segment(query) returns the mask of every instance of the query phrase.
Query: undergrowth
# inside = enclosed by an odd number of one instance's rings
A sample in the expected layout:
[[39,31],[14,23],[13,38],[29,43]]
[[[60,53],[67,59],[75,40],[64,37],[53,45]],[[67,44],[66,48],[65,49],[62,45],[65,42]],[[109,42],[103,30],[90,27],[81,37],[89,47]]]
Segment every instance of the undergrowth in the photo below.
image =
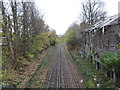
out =
[[54,54],[55,48],[54,46],[53,46],[49,48],[47,52],[47,54],[44,58],[39,66],[39,67],[35,73],[34,73],[33,77],[29,83],[28,83],[27,87],[32,88],[45,88],[45,83],[47,78],[46,77],[47,69],[52,58]]
[[113,80],[111,80],[107,77],[106,76],[103,72],[100,72],[94,68],[96,67],[92,65],[91,64],[89,61],[82,58],[81,58],[75,50],[71,50],[73,51],[69,51],[70,53],[69,54],[70,58],[72,54],[71,62],[72,61],[77,68],[79,74],[82,75],[83,79],[83,84],[85,88],[115,88],[115,83],[113,83]]

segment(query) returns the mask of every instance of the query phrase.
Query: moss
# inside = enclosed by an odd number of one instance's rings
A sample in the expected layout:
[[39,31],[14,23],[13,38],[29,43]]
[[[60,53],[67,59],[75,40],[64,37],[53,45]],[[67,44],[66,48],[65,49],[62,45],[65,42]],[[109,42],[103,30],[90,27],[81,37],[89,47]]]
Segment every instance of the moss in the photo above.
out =
[[45,88],[45,86],[44,85],[40,85],[39,88]]
[[95,86],[95,85],[94,81],[90,80],[89,81],[85,83],[85,87],[88,88],[94,88]]

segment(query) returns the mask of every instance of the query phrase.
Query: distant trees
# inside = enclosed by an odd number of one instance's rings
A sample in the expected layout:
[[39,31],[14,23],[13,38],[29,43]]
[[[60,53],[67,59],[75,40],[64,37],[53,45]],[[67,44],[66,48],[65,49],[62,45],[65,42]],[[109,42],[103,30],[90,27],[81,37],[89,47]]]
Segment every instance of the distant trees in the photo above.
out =
[[67,46],[71,49],[73,49],[74,46],[74,49],[77,49],[78,45],[78,37],[77,37],[79,34],[78,29],[79,31],[80,27],[77,23],[74,22],[74,23],[70,25],[70,26],[65,34],[65,40],[67,44]]
[[50,41],[50,45],[55,45],[57,41],[56,39],[57,39],[56,31],[54,30],[50,32],[52,33],[50,34],[49,35]]
[[83,23],[84,22],[85,22],[89,24],[94,24],[101,19],[104,19],[105,15],[106,17],[106,12],[104,10],[104,2],[103,2],[100,0],[85,0],[82,4],[82,11],[80,17]]

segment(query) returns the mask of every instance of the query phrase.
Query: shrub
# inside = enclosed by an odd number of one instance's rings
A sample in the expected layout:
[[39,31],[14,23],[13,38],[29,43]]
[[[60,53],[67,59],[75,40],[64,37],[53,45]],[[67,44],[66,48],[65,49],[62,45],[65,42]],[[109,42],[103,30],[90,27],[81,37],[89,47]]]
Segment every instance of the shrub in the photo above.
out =
[[112,68],[116,70],[120,70],[120,66],[119,68],[120,64],[120,60],[119,55],[114,54],[110,52],[106,52],[102,54],[101,57],[101,62],[103,63],[104,67],[108,68],[106,69],[111,69]]
[[72,31],[68,31],[66,34],[66,42],[68,47],[71,48],[76,48],[77,44],[76,40],[77,42],[77,40],[75,32],[71,30]]

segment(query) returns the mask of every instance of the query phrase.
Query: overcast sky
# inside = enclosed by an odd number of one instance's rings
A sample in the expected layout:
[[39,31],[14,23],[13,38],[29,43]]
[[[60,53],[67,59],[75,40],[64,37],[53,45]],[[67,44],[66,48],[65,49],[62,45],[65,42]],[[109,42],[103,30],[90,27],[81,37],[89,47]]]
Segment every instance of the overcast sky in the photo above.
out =
[[[85,1],[83,0],[35,0],[36,3],[38,7],[44,15],[44,17],[46,24],[47,24],[51,27],[49,28],[55,29],[58,35],[64,34],[69,26],[74,22],[77,21],[80,13],[80,6],[82,1]],[[109,16],[111,16],[118,13],[118,3],[120,0],[103,0],[105,3],[105,9],[108,13]]]

